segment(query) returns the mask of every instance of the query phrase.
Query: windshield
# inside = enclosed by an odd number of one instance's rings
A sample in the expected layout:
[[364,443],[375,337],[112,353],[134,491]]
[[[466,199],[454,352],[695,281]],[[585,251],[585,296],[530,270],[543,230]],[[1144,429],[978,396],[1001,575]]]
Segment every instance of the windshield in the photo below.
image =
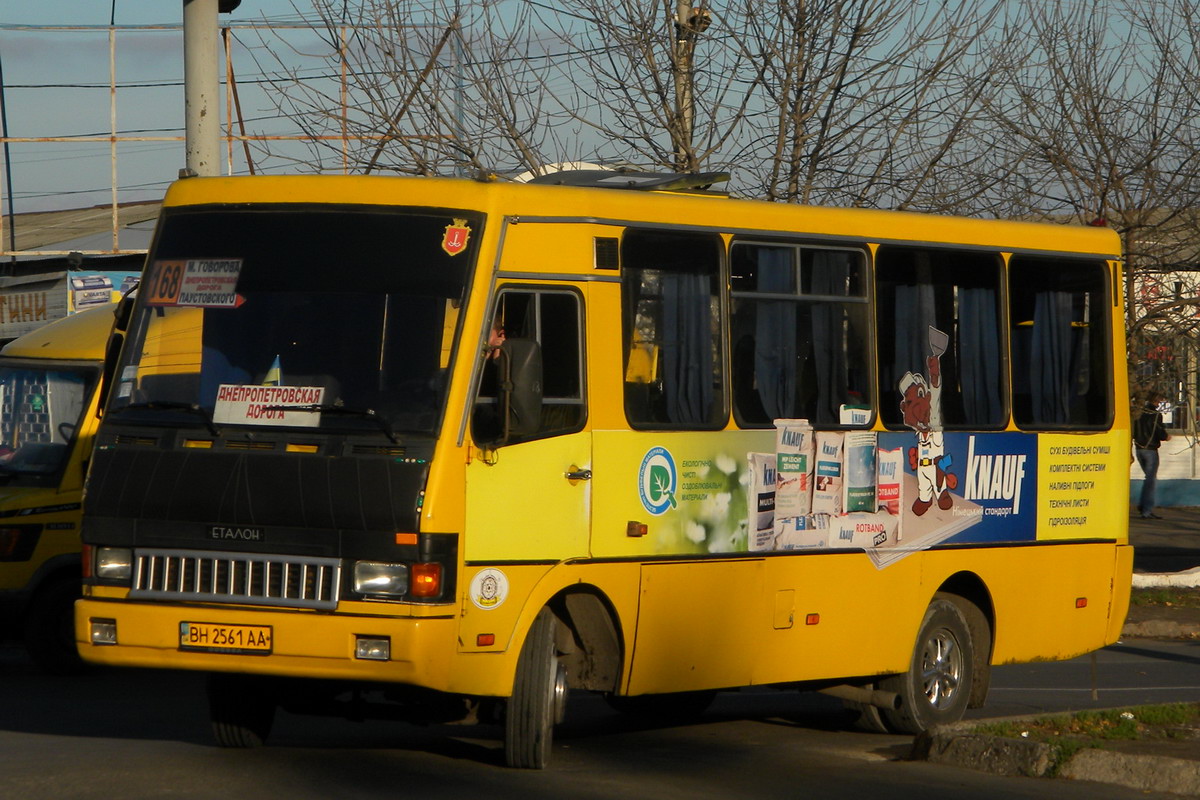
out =
[[56,485],[87,406],[97,370],[83,367],[33,367],[0,362],[0,484]]
[[112,421],[205,426],[214,432],[232,426],[270,426],[369,431],[392,438],[399,433],[435,433],[440,419],[461,304],[481,229],[478,214],[374,207],[273,207],[265,208],[211,208],[174,210],[165,216],[147,268],[138,313],[130,327],[112,402]]

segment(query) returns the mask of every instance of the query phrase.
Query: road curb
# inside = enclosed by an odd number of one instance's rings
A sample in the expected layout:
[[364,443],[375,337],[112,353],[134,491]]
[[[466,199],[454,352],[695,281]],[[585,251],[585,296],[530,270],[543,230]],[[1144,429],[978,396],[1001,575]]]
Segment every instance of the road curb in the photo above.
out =
[[1174,793],[1189,796],[1200,796],[1200,762],[1153,755],[1132,755],[1088,748],[1076,754],[1060,769],[1059,775],[1066,778],[1114,784],[1145,791]]
[[[934,727],[915,738],[910,759],[950,765],[1005,776],[1045,777],[1050,775],[1053,765],[1051,748],[1047,744],[1030,740],[986,735],[973,732],[982,722],[970,721]],[[1123,786],[1139,790],[1200,796],[1200,762],[1160,756],[1127,754],[1106,750],[1089,748],[1076,753],[1057,770],[1057,777]],[[1011,717],[986,722],[1010,722],[1031,721],[1036,717]],[[1037,715],[1037,720],[1056,715]]]
[[1122,629],[1122,637],[1131,638],[1174,639],[1195,639],[1200,638],[1200,624],[1188,623],[1181,623],[1167,619],[1155,619],[1125,624]]
[[963,767],[998,775],[1013,776],[1042,777],[1048,773],[1051,763],[1051,748],[1046,744],[1034,741],[976,734],[956,726],[938,726],[919,735],[914,743],[910,759]]
[[1200,567],[1184,571],[1172,573],[1135,573],[1132,577],[1132,584],[1134,588],[1168,587],[1185,588],[1191,588],[1200,587]]

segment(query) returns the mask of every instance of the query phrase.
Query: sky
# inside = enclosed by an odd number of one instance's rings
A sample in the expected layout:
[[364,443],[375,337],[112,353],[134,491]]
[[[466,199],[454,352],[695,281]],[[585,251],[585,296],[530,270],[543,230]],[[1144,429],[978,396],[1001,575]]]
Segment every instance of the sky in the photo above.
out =
[[[109,23],[116,22],[116,116],[117,135],[150,138],[183,136],[183,113],[182,0],[0,0],[0,66],[8,137],[108,136],[111,129],[109,75]],[[111,203],[112,162],[110,142],[13,142],[1,157],[12,187],[11,207],[15,213],[83,207]],[[235,27],[235,66],[243,115],[253,133],[295,134],[295,127],[280,117],[254,79],[263,77],[263,42],[254,28],[237,28],[238,23],[301,22],[304,0],[244,0],[237,10],[218,19]],[[138,141],[118,143],[116,163],[120,202],[158,199],[185,162],[183,141]],[[245,173],[246,163],[238,148],[231,164],[234,173]],[[10,199],[7,185],[0,184],[4,214],[8,215]],[[72,26],[81,30],[41,30],[24,26]],[[312,33],[294,31],[289,35],[296,41]],[[172,30],[156,29],[152,26],[177,26]]]

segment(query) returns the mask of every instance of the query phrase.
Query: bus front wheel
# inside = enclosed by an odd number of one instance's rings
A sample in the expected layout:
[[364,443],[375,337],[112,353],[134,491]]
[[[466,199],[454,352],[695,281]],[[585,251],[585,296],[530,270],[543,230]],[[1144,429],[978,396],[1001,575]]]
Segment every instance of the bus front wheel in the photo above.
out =
[[547,765],[552,743],[553,727],[563,718],[567,690],[566,671],[556,652],[556,619],[549,608],[543,608],[535,620],[519,654],[512,695],[505,706],[505,757],[507,765],[514,768],[541,769]]
[[262,746],[265,742],[273,725],[276,708],[274,696],[264,680],[245,675],[223,674],[213,674],[208,677],[207,691],[213,736],[219,746],[229,748],[248,748]]
[[918,734],[936,725],[958,721],[965,712],[971,695],[974,676],[974,647],[966,617],[959,604],[965,602],[952,595],[938,593],[928,607],[920,629],[909,668],[905,673],[882,679],[879,688],[900,694],[901,702],[898,710],[882,709],[882,714],[888,726],[897,732]]

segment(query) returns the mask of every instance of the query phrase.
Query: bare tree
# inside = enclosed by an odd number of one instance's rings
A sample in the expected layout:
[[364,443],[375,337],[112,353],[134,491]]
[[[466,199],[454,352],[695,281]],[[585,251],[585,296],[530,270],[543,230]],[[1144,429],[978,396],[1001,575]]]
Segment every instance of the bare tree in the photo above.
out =
[[780,1],[771,3],[749,1],[731,5],[720,20],[735,33],[732,42],[759,71],[743,81],[754,89],[752,125],[735,160],[758,164],[754,193],[782,201],[935,210],[960,210],[976,191],[959,178],[970,173],[963,165],[975,157],[973,120],[982,108],[979,95],[988,88],[989,71],[984,38],[1000,10],[997,3],[936,6],[899,0],[818,0],[811,2]]
[[689,4],[663,0],[649,4],[623,0],[587,0],[566,10],[544,11],[539,18],[580,56],[571,66],[571,90],[554,98],[594,135],[597,158],[679,170],[728,169],[734,176],[734,188],[773,200],[940,210],[965,210],[994,180],[972,183],[976,121],[984,107],[979,98],[990,86],[985,39],[1003,4],[992,1],[958,9],[896,0],[779,0]]
[[528,35],[530,7],[519,5],[505,14],[497,13],[498,3],[414,2],[407,0],[311,0],[315,16],[303,48],[277,38],[263,41],[260,69],[283,77],[275,96],[279,110],[298,124],[310,143],[305,159],[308,166],[324,170],[336,165],[354,172],[388,171],[426,175],[533,168],[554,157],[569,117],[552,118],[543,101],[551,55],[544,41]]
[[557,62],[548,89],[556,104],[576,122],[580,134],[573,157],[686,172],[723,168],[728,147],[740,134],[750,96],[743,77],[755,69],[748,55],[728,46],[732,34],[721,26],[718,11],[712,4],[660,0],[648,3],[631,0],[582,0],[569,6],[539,5],[538,23],[561,43],[561,50],[572,55]]
[[1194,123],[1200,113],[1195,55],[1198,39],[1194,1],[1144,4],[1134,0],[1114,0],[1092,4],[1027,3],[1023,10],[1027,49],[996,78],[1003,91],[991,95],[992,122],[1007,134],[997,141],[1007,158],[1022,162],[1026,176],[1024,215],[1112,226],[1121,235],[1126,259],[1125,294],[1131,386],[1135,397],[1158,392],[1193,410],[1187,416],[1194,421],[1196,397],[1196,285],[1187,272],[1197,264],[1196,208],[1200,195],[1200,131]]
[[997,0],[956,10],[900,0],[737,0],[725,3],[617,0],[580,0],[574,4],[415,2],[403,0],[314,0],[323,72],[336,79],[313,81],[312,70],[293,67],[301,50],[276,54],[274,70],[291,78],[279,91],[280,110],[298,122],[314,143],[308,157],[324,165],[339,159],[352,171],[385,169],[420,174],[478,171],[540,171],[546,163],[582,160],[680,171],[729,170],[737,190],[774,200],[954,211],[979,208],[998,178],[977,162],[989,149],[975,146],[983,94],[991,89],[988,35],[1003,3]]

